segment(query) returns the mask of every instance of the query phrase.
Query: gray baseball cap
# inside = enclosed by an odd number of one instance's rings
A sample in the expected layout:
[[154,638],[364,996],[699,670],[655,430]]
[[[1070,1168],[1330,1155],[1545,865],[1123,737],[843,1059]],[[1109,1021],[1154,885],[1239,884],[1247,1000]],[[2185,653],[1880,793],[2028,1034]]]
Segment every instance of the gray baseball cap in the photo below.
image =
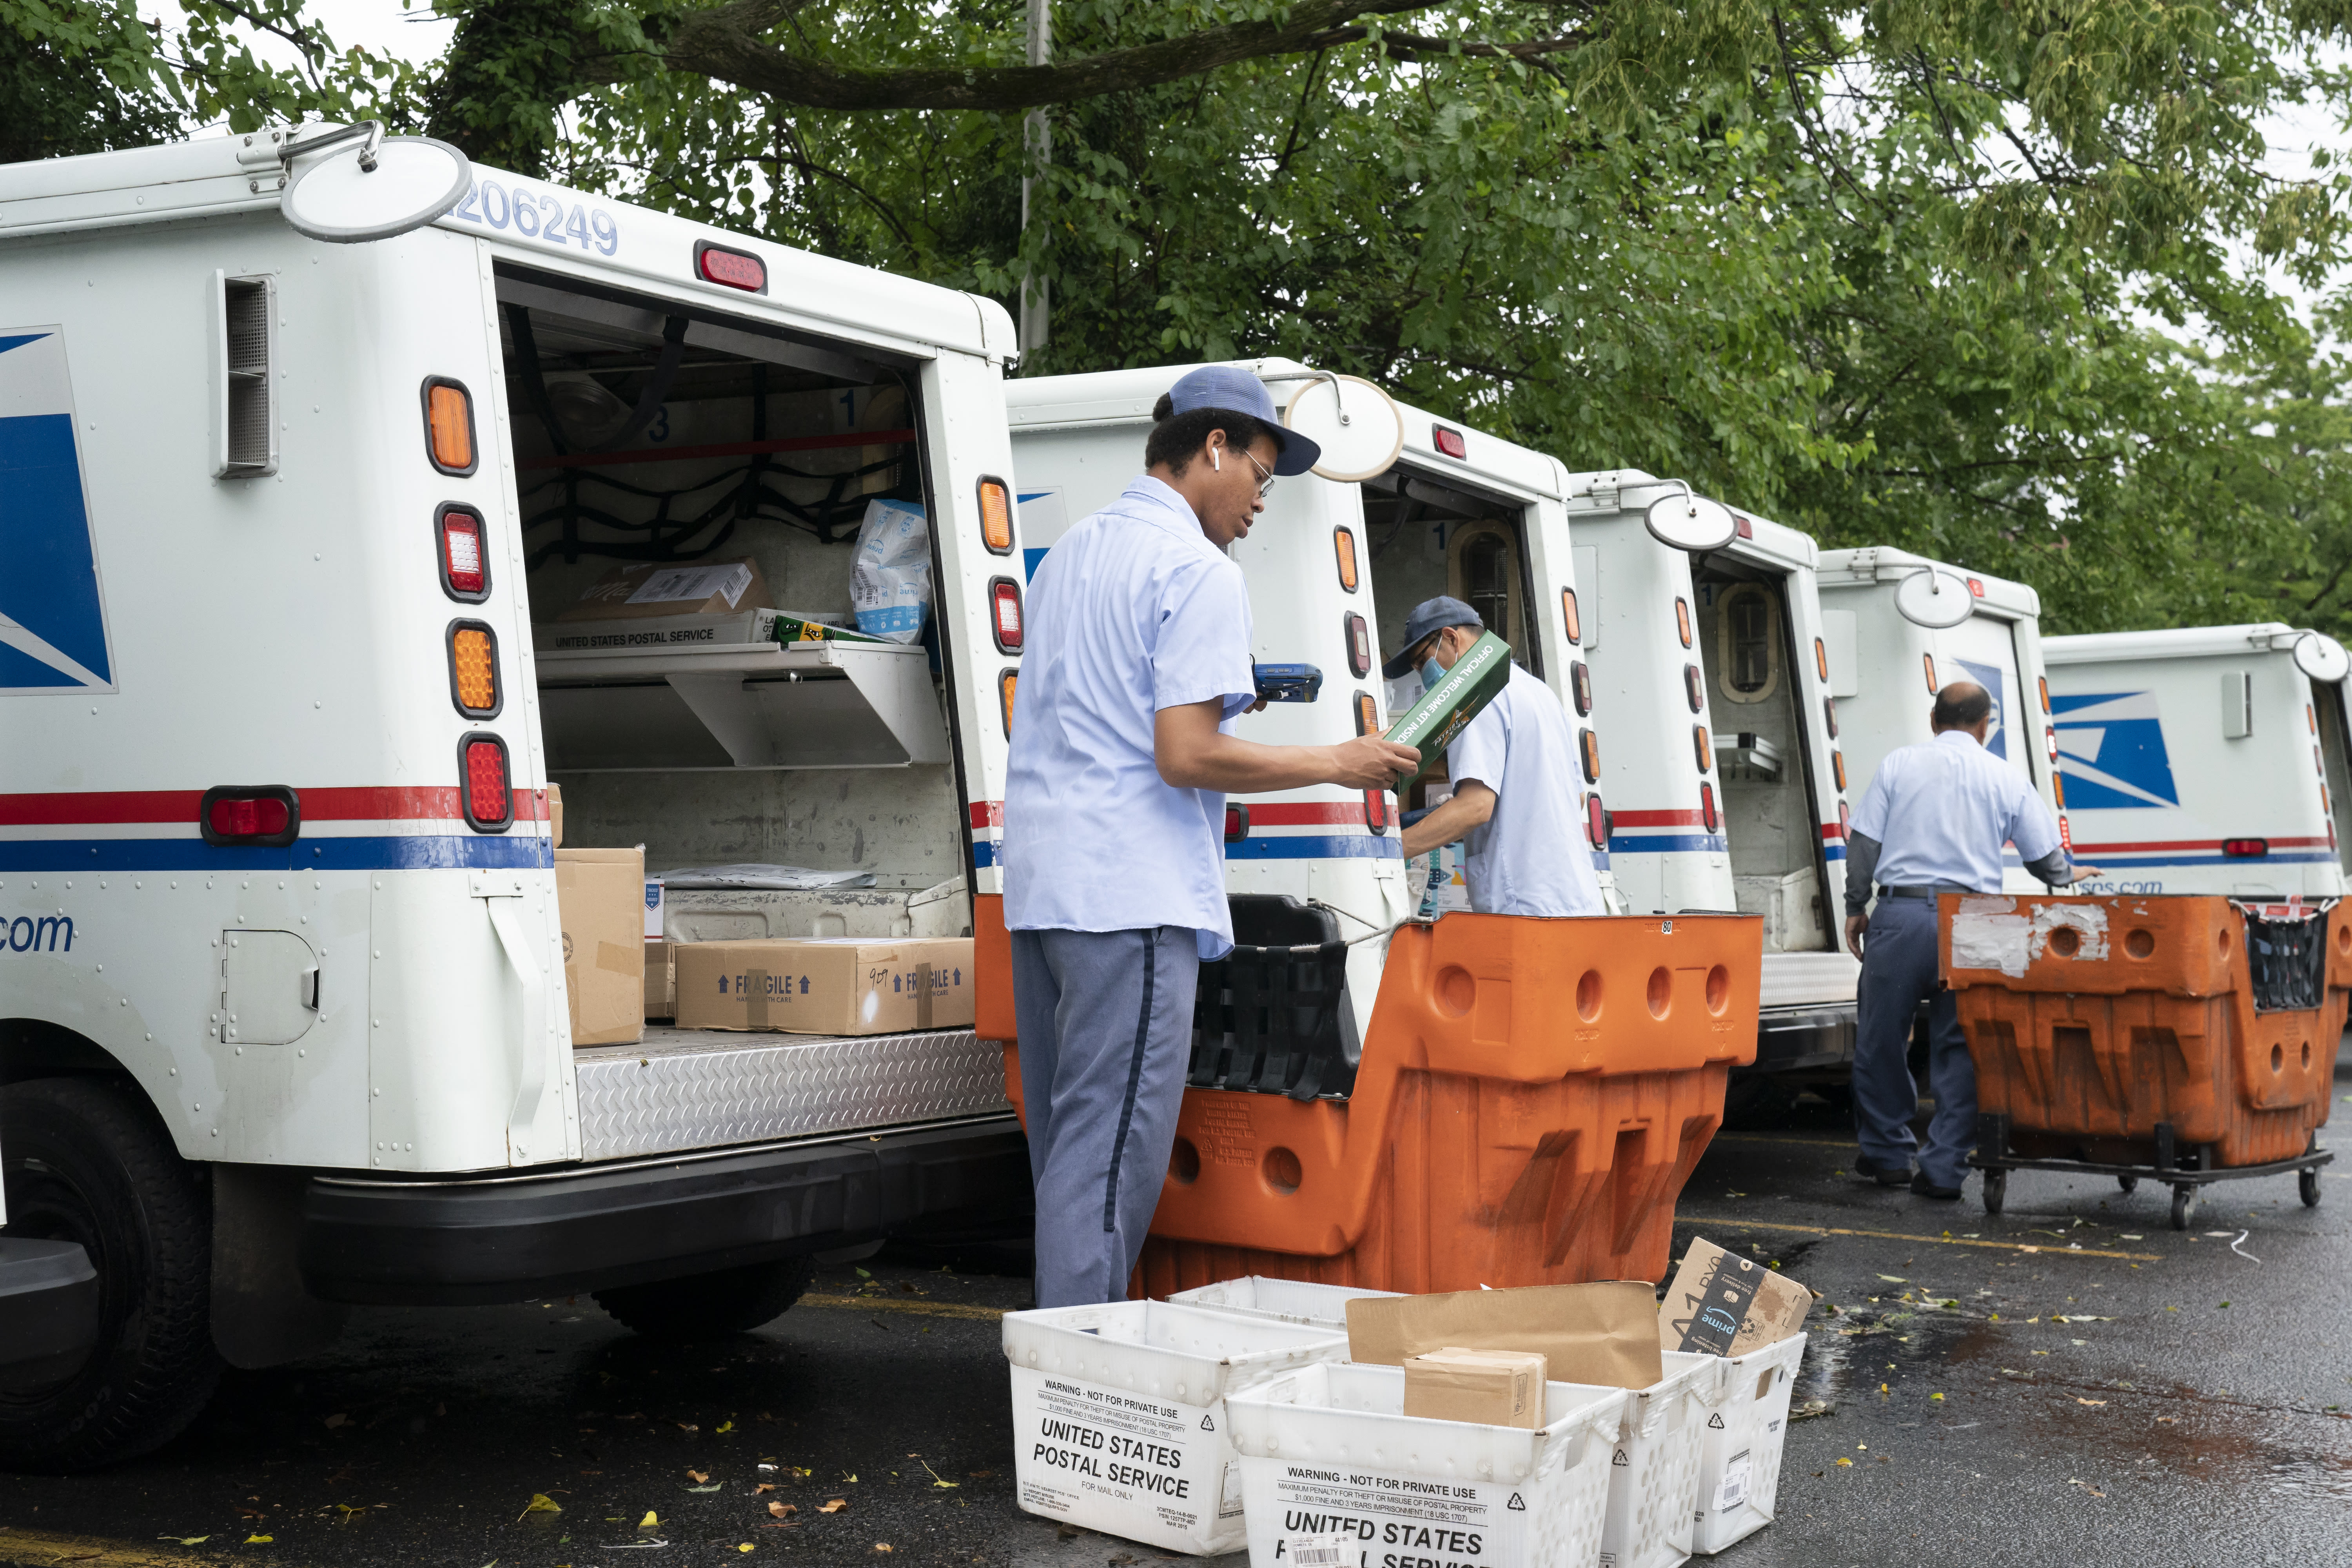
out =
[[1207,365],[1191,371],[1178,380],[1169,390],[1171,413],[1180,415],[1208,407],[1249,415],[1265,426],[1280,451],[1273,471],[1278,476],[1294,476],[1308,472],[1322,457],[1319,444],[1300,433],[1283,427],[1269,393],[1256,375],[1233,365]]
[[1407,619],[1401,650],[1382,666],[1383,678],[1392,679],[1406,674],[1412,668],[1411,652],[1425,638],[1443,628],[1459,626],[1485,630],[1482,619],[1468,605],[1455,598],[1442,595],[1424,601],[1413,609]]

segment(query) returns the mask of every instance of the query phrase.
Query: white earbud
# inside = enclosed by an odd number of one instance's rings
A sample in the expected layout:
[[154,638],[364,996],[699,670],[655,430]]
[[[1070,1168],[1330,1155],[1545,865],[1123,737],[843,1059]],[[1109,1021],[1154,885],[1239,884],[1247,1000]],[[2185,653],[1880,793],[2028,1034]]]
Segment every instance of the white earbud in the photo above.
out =
[[1221,454],[1219,448],[1212,447],[1213,469],[1221,472]]

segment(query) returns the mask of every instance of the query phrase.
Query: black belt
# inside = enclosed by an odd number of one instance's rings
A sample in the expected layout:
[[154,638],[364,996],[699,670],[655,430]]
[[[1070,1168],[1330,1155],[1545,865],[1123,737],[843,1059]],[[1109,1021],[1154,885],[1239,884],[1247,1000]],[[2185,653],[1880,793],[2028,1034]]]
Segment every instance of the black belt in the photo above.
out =
[[1880,896],[1908,899],[1933,900],[1946,892],[1970,892],[1974,890],[1948,884],[1929,886],[1900,887],[1881,886],[1878,889]]

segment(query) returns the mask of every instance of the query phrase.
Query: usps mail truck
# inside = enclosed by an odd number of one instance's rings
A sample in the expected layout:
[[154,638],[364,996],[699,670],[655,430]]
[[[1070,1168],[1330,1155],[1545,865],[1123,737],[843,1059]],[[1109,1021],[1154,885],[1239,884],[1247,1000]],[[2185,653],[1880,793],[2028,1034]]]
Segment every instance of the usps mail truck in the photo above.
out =
[[1757,1097],[1757,1077],[1840,1069],[1851,1058],[1858,964],[1841,944],[1846,763],[1836,742],[1837,709],[1829,693],[1814,570],[1818,549],[1809,535],[1691,494],[1681,482],[1625,469],[1575,474],[1568,485],[1578,580],[1586,596],[1587,650],[1612,739],[1603,766],[1611,815],[1610,854],[1619,888],[1633,910],[1733,910],[1763,916],[1761,1034],[1755,1066],[1734,1077],[1735,1107]]
[[[1324,744],[1384,728],[1421,691],[1417,676],[1391,689],[1378,672],[1413,605],[1441,593],[1465,599],[1512,648],[1514,660],[1551,685],[1572,714],[1580,775],[1562,782],[1596,839],[1598,747],[1556,461],[1507,442],[1397,404],[1375,384],[1276,358],[1239,363],[1262,379],[1282,415],[1326,446],[1317,472],[1276,484],[1259,521],[1230,551],[1249,582],[1260,668],[1309,666],[1321,677],[1312,701],[1276,701],[1240,721],[1240,733],[1275,744]],[[1380,983],[1386,932],[1418,911],[1426,889],[1405,875],[1397,816],[1422,798],[1318,786],[1230,805],[1226,854],[1237,941],[1244,945],[1349,941],[1339,1028],[1353,1060]],[[1191,365],[1011,380],[1005,390],[1021,479],[1022,537],[1031,569],[1069,526],[1114,500],[1138,471],[1154,403]]]
[[2078,857],[2105,873],[2084,890],[2116,894],[2207,894],[2264,901],[2341,897],[2352,852],[2352,756],[2346,741],[2347,652],[2325,633],[2267,623],[2054,637],[2043,642],[2064,791]]
[[[749,1327],[791,1304],[818,1255],[872,1246],[909,1226],[1023,1209],[1027,1165],[994,1049],[964,1026],[859,1036],[646,1027],[640,1041],[578,1049],[565,967],[641,974],[637,931],[567,955],[547,785],[564,787],[566,844],[643,849],[653,870],[742,862],[828,871],[813,888],[705,895],[734,935],[964,935],[997,873],[975,844],[1001,795],[1023,598],[1001,381],[1013,333],[997,304],[487,168],[439,144],[356,127],[263,132],[0,169],[0,1104],[9,1237],[82,1247],[100,1282],[95,1350],[0,1398],[0,1468],[100,1464],[164,1442],[202,1406],[221,1363],[264,1366],[319,1350],[352,1303],[476,1303],[586,1290],[641,1331],[690,1334]],[[853,554],[877,502],[921,518],[931,606],[921,640],[849,640]],[[616,566],[683,574],[735,606],[756,573],[776,608],[579,640],[545,634]]]
[[[1859,803],[1880,763],[1893,749],[1932,740],[1929,714],[1936,690],[1957,680],[1984,686],[1995,706],[1986,748],[2026,777],[2058,820],[2062,839],[2072,840],[2057,779],[2056,743],[2043,668],[2038,595],[2032,587],[1884,546],[1823,552],[1819,571],[1827,668],[1854,802]],[[2004,847],[2004,887],[2014,893],[2046,890],[2026,871],[2013,847]]]

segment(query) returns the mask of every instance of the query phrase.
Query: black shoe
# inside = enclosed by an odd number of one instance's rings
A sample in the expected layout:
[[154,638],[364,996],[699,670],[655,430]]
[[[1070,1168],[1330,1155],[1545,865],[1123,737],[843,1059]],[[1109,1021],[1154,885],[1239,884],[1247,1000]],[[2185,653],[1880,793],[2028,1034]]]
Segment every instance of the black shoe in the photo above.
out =
[[1913,1181],[1913,1173],[1908,1164],[1893,1167],[1881,1165],[1867,1155],[1860,1155],[1853,1161],[1853,1168],[1858,1175],[1874,1181],[1881,1186],[1894,1187],[1902,1186]]
[[1910,1181],[1910,1191],[1916,1195],[1942,1201],[1958,1200],[1962,1195],[1962,1188],[1958,1185],[1948,1187],[1935,1184],[1923,1170]]

